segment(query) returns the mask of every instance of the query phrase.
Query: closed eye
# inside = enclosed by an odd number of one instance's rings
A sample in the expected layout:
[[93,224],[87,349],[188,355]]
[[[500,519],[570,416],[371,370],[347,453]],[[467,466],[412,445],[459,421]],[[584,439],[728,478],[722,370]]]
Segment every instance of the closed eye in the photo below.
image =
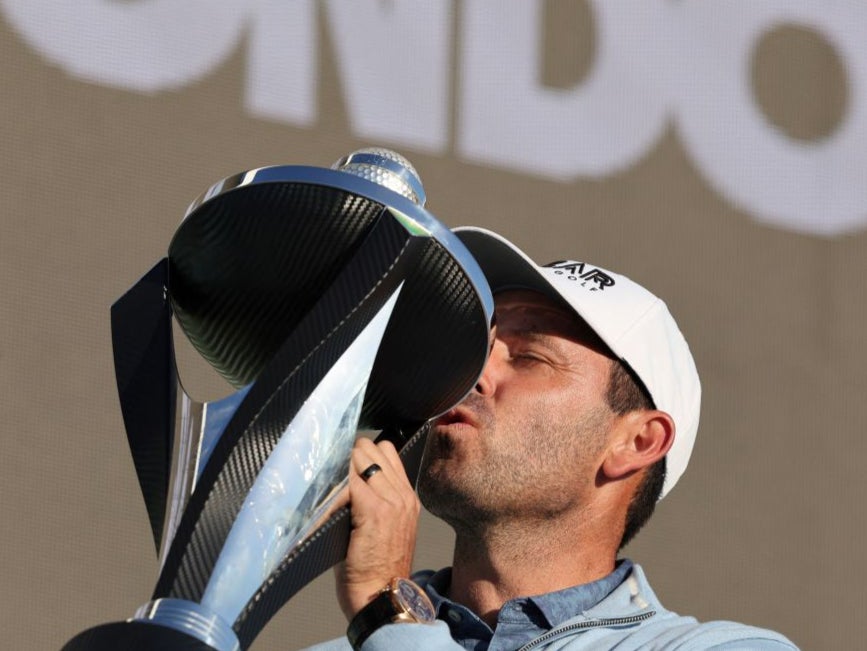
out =
[[510,355],[514,363],[528,364],[543,363],[547,364],[551,362],[543,355],[532,351],[518,351]]

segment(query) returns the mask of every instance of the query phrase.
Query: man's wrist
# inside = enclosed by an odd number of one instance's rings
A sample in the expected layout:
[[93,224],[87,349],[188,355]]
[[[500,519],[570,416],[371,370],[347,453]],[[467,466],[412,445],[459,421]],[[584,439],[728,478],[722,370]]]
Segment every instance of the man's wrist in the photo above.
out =
[[433,623],[436,616],[435,609],[423,589],[409,579],[397,577],[389,582],[376,596],[353,617],[347,629],[347,637],[353,649],[357,651],[370,635],[382,626],[393,623]]

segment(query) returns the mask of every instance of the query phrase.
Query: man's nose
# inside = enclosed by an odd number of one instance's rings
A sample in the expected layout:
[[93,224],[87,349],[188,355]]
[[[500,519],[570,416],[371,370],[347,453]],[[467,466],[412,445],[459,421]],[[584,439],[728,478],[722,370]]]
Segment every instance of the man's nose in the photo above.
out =
[[494,395],[504,359],[504,355],[508,352],[505,344],[498,339],[494,339],[489,357],[481,375],[478,380],[475,388],[476,392],[483,396],[489,397]]

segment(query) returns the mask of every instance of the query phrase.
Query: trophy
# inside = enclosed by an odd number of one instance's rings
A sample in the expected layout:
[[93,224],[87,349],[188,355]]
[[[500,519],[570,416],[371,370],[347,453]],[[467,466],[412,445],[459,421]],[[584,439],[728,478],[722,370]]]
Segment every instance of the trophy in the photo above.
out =
[[[351,450],[358,430],[379,430],[399,447],[410,475],[417,466],[428,420],[459,402],[479,378],[488,354],[493,299],[479,266],[456,237],[423,208],[425,193],[414,167],[403,157],[389,150],[373,148],[356,151],[331,167],[279,166],[255,169],[221,180],[190,205],[162,260],[111,307],[112,334],[118,391],[127,435],[159,557],[160,571],[151,599],[128,620],[94,627],[70,640],[63,651],[152,650],[239,651],[248,647],[272,616],[303,586],[345,556],[349,532],[348,508],[343,505]],[[172,323],[177,324],[199,354],[235,388],[233,395],[211,402],[197,402],[186,394],[178,376],[173,348]]]

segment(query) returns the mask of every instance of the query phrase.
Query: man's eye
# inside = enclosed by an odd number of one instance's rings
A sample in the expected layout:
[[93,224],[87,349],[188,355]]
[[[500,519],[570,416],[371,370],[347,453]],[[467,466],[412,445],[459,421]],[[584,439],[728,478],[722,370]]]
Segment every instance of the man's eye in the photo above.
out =
[[513,360],[517,362],[524,363],[541,363],[545,361],[543,357],[533,352],[527,351],[521,351],[512,355]]

